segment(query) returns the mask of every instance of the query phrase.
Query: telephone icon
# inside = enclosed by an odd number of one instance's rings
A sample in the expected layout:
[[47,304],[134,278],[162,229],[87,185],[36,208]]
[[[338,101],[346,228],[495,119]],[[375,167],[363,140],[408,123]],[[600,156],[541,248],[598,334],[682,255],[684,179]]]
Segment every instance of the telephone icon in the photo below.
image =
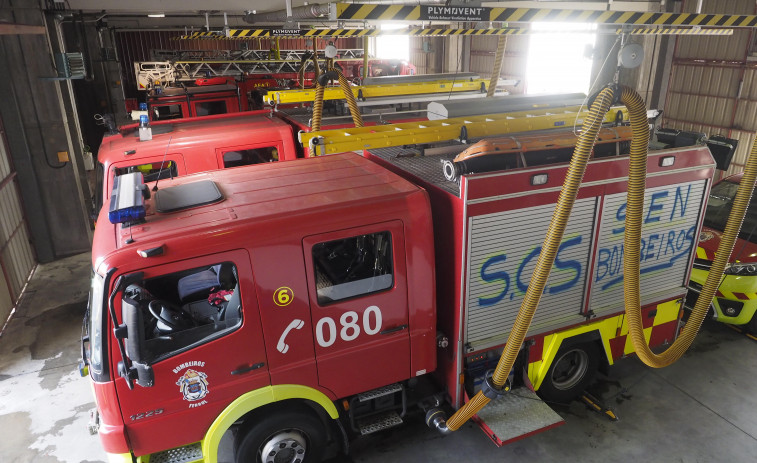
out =
[[285,354],[289,349],[289,345],[285,343],[285,339],[289,332],[293,330],[301,330],[304,326],[304,321],[298,319],[294,319],[286,328],[282,334],[278,342],[277,346],[277,350],[283,354]]

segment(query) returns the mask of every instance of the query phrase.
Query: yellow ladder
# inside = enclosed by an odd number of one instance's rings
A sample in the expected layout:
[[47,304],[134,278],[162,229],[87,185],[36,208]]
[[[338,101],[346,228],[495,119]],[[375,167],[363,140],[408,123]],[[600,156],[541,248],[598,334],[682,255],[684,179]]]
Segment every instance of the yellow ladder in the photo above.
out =
[[[352,151],[459,140],[465,142],[470,138],[478,138],[490,136],[581,126],[584,117],[588,116],[589,110],[575,106],[557,109],[539,109],[498,114],[454,118],[441,120],[412,122],[341,129],[326,130],[317,132],[300,132],[298,136],[301,144],[309,148],[312,155],[318,156]],[[612,107],[605,117],[605,123],[629,120],[628,110],[623,106]]]
[[[473,79],[471,80],[442,80],[426,82],[403,83],[357,86],[351,87],[356,99],[363,100],[371,98],[395,96],[440,93],[475,92],[486,92],[490,81],[486,79]],[[313,102],[315,98],[315,89],[293,89],[291,90],[278,90],[268,91],[263,99],[266,104],[288,104]],[[324,93],[324,100],[344,99],[344,94],[340,87],[327,87]]]

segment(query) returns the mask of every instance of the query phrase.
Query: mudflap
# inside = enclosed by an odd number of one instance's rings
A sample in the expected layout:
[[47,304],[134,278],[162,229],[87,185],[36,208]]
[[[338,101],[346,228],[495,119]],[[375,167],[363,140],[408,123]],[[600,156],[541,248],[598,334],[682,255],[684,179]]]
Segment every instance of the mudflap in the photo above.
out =
[[507,393],[489,402],[472,420],[479,425],[486,435],[499,447],[515,441],[564,424],[564,420],[536,395],[531,384],[526,376],[524,385],[511,390]]

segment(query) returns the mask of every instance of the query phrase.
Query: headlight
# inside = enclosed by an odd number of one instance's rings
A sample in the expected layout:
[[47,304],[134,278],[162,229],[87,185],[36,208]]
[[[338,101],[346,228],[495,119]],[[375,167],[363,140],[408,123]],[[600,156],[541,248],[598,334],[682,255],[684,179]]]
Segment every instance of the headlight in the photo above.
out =
[[757,275],[757,264],[751,263],[730,263],[725,266],[724,274],[732,275],[749,276],[753,276]]

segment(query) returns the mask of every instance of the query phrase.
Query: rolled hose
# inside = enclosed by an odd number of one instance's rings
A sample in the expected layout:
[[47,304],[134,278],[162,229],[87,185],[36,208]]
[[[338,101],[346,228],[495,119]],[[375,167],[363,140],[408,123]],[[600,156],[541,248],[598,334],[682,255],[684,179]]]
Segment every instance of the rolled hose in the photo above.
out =
[[[640,244],[644,197],[649,129],[646,118],[646,108],[640,96],[633,89],[621,86],[621,102],[628,107],[633,134],[630,158],[626,224],[624,243],[624,288],[629,332],[637,355],[648,366],[659,368],[672,364],[687,350],[698,332],[730,256],[757,178],[757,139],[754,144],[739,187],[714,261],[694,309],[681,334],[667,350],[660,354],[652,353],[645,339],[641,320],[639,279],[640,271]],[[550,272],[560,243],[603,116],[607,111],[613,98],[613,90],[605,87],[591,105],[589,116],[584,121],[581,135],[578,141],[535,269],[504,351],[492,376],[493,387],[500,389],[504,385],[522,344]],[[443,432],[455,431],[492,400],[479,392],[446,422],[435,422],[435,427]]]

